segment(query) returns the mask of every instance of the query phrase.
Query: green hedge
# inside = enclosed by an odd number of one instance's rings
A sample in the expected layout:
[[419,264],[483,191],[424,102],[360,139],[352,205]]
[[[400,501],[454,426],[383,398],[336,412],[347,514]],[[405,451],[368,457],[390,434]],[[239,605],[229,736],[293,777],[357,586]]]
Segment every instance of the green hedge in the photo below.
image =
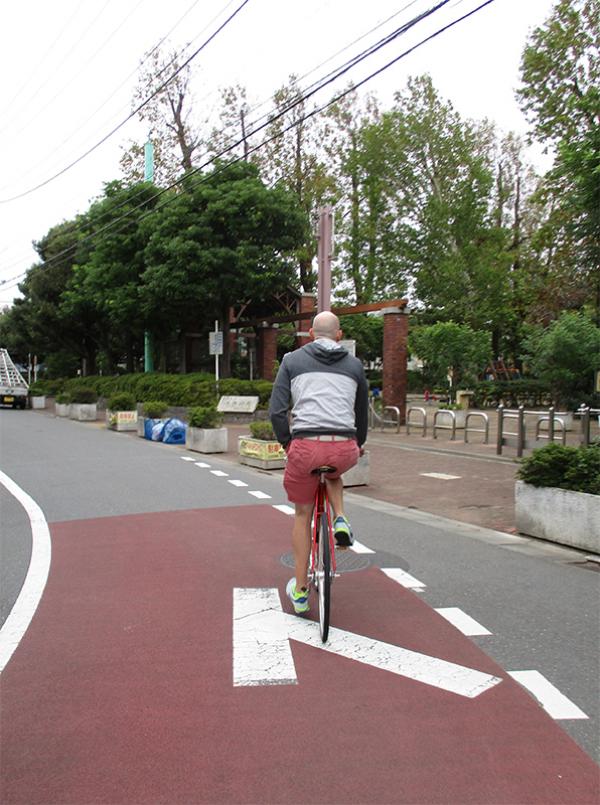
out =
[[508,407],[513,408],[523,405],[530,407],[548,407],[552,401],[551,392],[547,385],[541,381],[532,379],[517,379],[508,381],[491,380],[478,382],[470,388],[474,391],[473,408],[496,407],[502,403]]
[[[207,373],[175,374],[153,373],[137,373],[119,376],[90,376],[50,381],[53,385],[52,394],[72,391],[83,386],[93,389],[98,397],[108,398],[117,393],[125,392],[132,394],[137,402],[144,402],[148,400],[163,400],[171,406],[210,406],[216,404],[215,377]],[[259,396],[259,408],[267,408],[272,388],[272,382],[261,380],[252,381],[230,378],[219,380],[219,395],[252,396]]]
[[600,445],[592,445],[588,447],[570,447],[553,443],[533,451],[532,455],[522,460],[517,474],[519,478],[527,483],[537,487],[554,487],[593,494],[600,495]]

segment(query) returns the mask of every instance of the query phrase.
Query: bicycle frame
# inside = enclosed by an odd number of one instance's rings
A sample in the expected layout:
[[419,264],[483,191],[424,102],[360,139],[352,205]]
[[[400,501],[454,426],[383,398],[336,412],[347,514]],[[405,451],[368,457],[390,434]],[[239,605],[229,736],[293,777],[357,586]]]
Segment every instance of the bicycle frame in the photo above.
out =
[[325,472],[319,472],[319,482],[315,496],[315,501],[313,513],[311,548],[310,574],[314,579],[317,556],[320,525],[321,516],[326,516],[327,518],[330,547],[332,577],[334,576],[336,569],[335,549],[330,505],[328,496]]

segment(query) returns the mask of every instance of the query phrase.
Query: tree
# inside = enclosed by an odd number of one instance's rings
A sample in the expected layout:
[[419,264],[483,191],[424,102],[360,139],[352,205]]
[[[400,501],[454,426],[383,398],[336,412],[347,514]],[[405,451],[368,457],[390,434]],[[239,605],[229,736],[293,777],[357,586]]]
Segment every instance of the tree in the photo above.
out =
[[561,188],[558,201],[565,211],[563,219],[578,245],[575,268],[586,278],[589,291],[593,295],[596,320],[600,325],[600,8],[595,0],[560,0],[545,24],[534,30],[523,53],[521,65],[522,86],[517,94],[533,128],[533,134],[548,145],[555,148],[555,161],[552,171],[551,184]]
[[[142,64],[149,62],[141,74],[131,103],[134,109],[150,99],[137,114],[138,118],[148,129],[148,135],[154,146],[154,181],[159,185],[168,185],[176,181],[183,172],[191,170],[196,152],[203,142],[199,125],[192,120],[191,69],[188,65],[175,75],[181,66],[181,55],[174,50],[166,54],[157,47],[145,55]],[[129,147],[124,149],[120,162],[123,174],[128,183],[135,184],[145,179],[144,160],[144,145],[130,141]]]
[[556,404],[576,409],[582,401],[589,398],[593,388],[594,372],[600,369],[600,328],[596,326],[588,316],[572,312],[565,312],[545,329],[539,327],[534,329],[526,342],[527,360],[533,374],[550,385]]
[[473,330],[468,326],[449,321],[414,329],[409,338],[410,349],[424,362],[424,371],[431,382],[437,385],[446,385],[448,373],[450,376],[450,390],[452,395],[462,382],[472,382],[483,369],[491,356],[491,342],[489,333]]
[[220,318],[224,335],[223,374],[228,377],[230,364],[229,343],[229,307],[243,300],[264,298],[293,282],[296,267],[291,255],[305,237],[305,220],[292,194],[280,187],[268,188],[259,178],[257,168],[249,163],[239,162],[231,165],[217,164],[213,171],[202,178],[191,177],[185,182],[184,191],[173,195],[146,220],[148,243],[145,252],[147,268],[144,274],[142,294],[144,311],[154,330],[162,338],[176,326],[184,327],[191,321],[208,330],[215,318]]

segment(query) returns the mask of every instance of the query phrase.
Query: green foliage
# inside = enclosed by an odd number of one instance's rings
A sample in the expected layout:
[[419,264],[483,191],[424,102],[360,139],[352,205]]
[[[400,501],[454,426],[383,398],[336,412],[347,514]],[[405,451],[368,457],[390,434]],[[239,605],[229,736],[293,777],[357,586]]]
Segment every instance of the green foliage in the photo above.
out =
[[207,429],[212,429],[220,427],[222,423],[223,417],[222,413],[218,411],[215,406],[197,406],[189,409],[188,414],[188,423],[191,427]]
[[341,317],[340,322],[344,339],[352,339],[356,341],[356,354],[362,361],[370,362],[382,357],[383,353],[383,316],[355,315]]
[[525,347],[527,351],[527,361],[533,374],[549,387],[557,405],[576,409],[580,405],[582,395],[592,392],[595,369],[600,369],[600,328],[595,326],[589,318],[584,315],[573,313],[564,313],[545,330],[537,329],[528,337]]
[[51,395],[51,387],[47,382],[42,380],[38,380],[33,383],[29,386],[29,394],[32,396],[40,396]]
[[98,396],[94,389],[81,386],[79,387],[75,387],[72,392],[72,398],[71,402],[77,404],[93,404],[97,402]]
[[72,401],[72,395],[65,392],[61,392],[56,396],[55,401],[57,404],[66,405],[70,404]]
[[166,412],[169,406],[165,401],[159,400],[149,400],[143,403],[143,415],[145,418],[156,419],[162,418]]
[[520,479],[536,487],[554,487],[593,494],[600,494],[600,445],[574,448],[553,443],[533,451],[532,455],[522,460],[517,474]]
[[267,420],[257,420],[250,423],[249,427],[252,435],[255,439],[267,441],[274,441],[276,438],[271,422]]
[[107,402],[107,408],[111,411],[131,411],[136,409],[136,402],[135,397],[133,394],[126,392],[117,392],[110,397]]
[[448,371],[452,375],[451,387],[455,389],[458,384],[477,376],[491,356],[491,348],[490,337],[488,333],[473,330],[466,325],[460,325],[453,322],[446,322],[416,329],[409,337],[410,349],[423,361],[430,383],[443,385]]

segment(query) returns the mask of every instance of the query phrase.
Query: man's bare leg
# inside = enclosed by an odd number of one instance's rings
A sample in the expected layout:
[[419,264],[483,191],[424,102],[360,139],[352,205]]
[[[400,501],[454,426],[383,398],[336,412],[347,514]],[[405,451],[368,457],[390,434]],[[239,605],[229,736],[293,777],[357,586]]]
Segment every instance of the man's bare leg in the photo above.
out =
[[295,564],[296,589],[308,588],[308,565],[311,543],[311,538],[310,527],[313,504],[301,504],[295,503],[295,516],[292,535],[292,542]]
[[326,478],[329,500],[334,512],[334,517],[344,516],[343,501],[343,481],[341,477],[336,479]]

